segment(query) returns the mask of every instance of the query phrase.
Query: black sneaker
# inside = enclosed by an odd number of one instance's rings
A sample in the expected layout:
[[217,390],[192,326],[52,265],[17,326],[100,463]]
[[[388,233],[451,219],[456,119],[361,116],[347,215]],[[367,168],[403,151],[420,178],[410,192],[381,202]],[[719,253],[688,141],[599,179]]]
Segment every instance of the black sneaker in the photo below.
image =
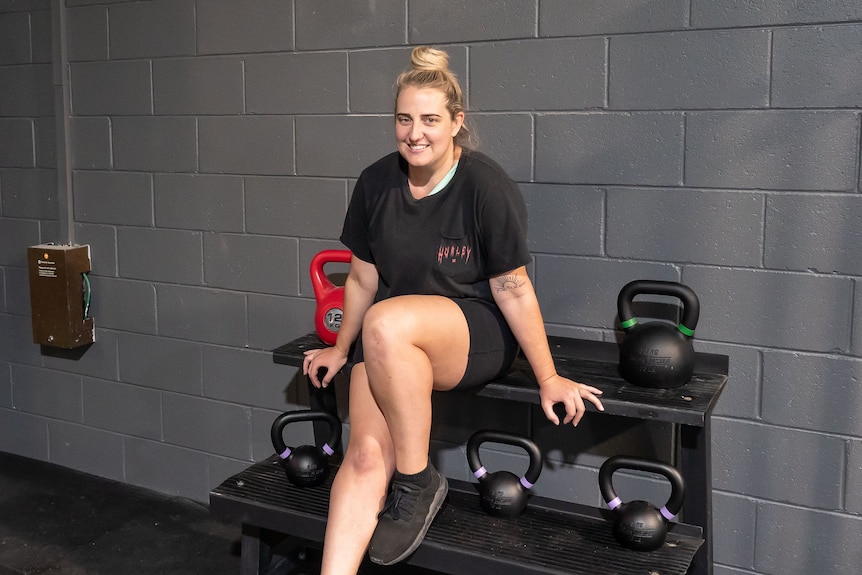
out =
[[413,483],[393,479],[384,507],[378,517],[378,524],[369,544],[369,557],[375,564],[390,565],[407,558],[421,543],[431,523],[441,506],[448,492],[448,484],[446,478],[430,465],[431,477],[428,487],[422,488]]

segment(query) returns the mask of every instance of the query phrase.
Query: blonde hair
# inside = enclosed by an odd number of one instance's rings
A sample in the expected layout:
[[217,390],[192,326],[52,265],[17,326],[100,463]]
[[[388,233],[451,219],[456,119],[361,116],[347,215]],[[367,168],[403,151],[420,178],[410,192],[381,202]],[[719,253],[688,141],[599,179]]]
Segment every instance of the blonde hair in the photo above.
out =
[[[418,46],[411,51],[411,68],[403,72],[397,77],[395,85],[395,98],[396,102],[403,88],[410,86],[440,90],[446,98],[446,106],[452,118],[465,111],[463,93],[456,76],[449,68],[449,55],[444,51],[426,46]],[[475,139],[465,121],[455,138],[455,142],[460,145],[474,148],[476,143]]]

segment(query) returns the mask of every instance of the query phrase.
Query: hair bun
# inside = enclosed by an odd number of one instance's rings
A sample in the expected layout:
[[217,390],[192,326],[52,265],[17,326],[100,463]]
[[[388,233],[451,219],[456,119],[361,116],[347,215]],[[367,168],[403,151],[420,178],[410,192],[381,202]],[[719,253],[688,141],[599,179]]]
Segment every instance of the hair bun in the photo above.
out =
[[448,59],[448,54],[444,51],[426,46],[420,46],[413,49],[411,57],[411,65],[414,70],[421,71],[432,71],[449,72]]

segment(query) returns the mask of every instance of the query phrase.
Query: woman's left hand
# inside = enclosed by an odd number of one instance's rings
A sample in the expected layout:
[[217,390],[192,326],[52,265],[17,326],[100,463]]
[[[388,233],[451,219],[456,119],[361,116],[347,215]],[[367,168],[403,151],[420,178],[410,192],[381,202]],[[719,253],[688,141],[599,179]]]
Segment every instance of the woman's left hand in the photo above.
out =
[[584,400],[591,402],[600,412],[605,410],[598,396],[603,392],[595,387],[584,385],[556,374],[540,383],[540,394],[541,406],[548,420],[558,426],[560,421],[553,408],[555,404],[560,403],[564,404],[566,413],[563,423],[577,426],[586,411]]

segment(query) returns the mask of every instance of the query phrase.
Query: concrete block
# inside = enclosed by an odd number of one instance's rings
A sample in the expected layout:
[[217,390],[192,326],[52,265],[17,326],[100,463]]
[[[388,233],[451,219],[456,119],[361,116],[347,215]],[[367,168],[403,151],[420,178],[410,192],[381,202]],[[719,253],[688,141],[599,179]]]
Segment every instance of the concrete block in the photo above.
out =
[[28,64],[32,62],[30,38],[30,14],[22,12],[0,14],[0,65]]
[[862,441],[858,440],[851,440],[849,443],[847,470],[847,479],[845,489],[845,510],[852,513],[862,514],[862,492],[858,488],[862,479]]
[[763,359],[761,350],[747,346],[727,345],[718,344],[700,340],[699,331],[695,334],[694,345],[695,351],[725,355],[729,356],[729,371],[728,380],[712,414],[717,416],[738,417],[754,420],[760,418],[760,399],[762,395]]
[[83,62],[70,64],[71,100],[74,115],[113,115],[147,115],[153,112],[152,95],[153,89],[150,74],[150,62],[143,60],[131,61]]
[[[546,465],[543,470],[539,481],[531,491],[536,495],[595,507],[599,507],[603,504],[598,491],[597,469],[564,463],[552,465]],[[522,467],[521,472],[527,468]]]
[[850,349],[850,307],[853,295],[852,282],[846,278],[752,270],[687,267],[683,279],[684,283],[693,289],[700,299],[700,318],[697,331],[699,337],[706,340],[806,351],[832,352]]
[[533,127],[532,116],[525,114],[468,114],[467,122],[469,128],[478,141],[478,149],[499,163],[512,179],[518,182],[527,182],[532,180],[533,141]]
[[14,362],[18,364],[41,367],[42,363],[40,352],[40,346],[32,343],[32,323],[30,317],[8,314],[4,314],[0,316],[5,327],[0,333],[0,361]]
[[773,47],[772,107],[862,107],[862,31],[862,23],[851,25],[775,29]]
[[73,169],[110,169],[112,165],[111,132],[111,126],[109,118],[103,117],[73,117],[71,121],[71,137],[72,145],[71,164]]
[[83,222],[135,226],[153,226],[153,184],[151,175],[143,173],[104,171],[75,171],[73,176],[75,220]]
[[80,223],[74,225],[76,241],[82,245],[90,245],[91,256],[92,274],[109,277],[113,277],[118,275],[116,227],[112,226],[106,226]]
[[[271,175],[294,174],[294,120],[290,117],[235,116],[237,117],[199,117],[199,135],[200,171],[208,173],[229,173]],[[327,134],[327,138],[331,140],[331,134]]]
[[57,198],[57,175],[56,170],[42,169],[0,169],[0,189],[2,189],[2,212],[4,216],[12,218],[49,219],[59,219],[59,212]]
[[36,166],[34,129],[33,120],[22,118],[0,118],[0,167],[11,168],[31,168]]
[[[842,438],[733,419],[713,418],[713,476],[715,489],[753,497],[823,509],[838,509],[843,494],[844,454],[845,446]],[[815,484],[818,489],[810,489]]]
[[777,0],[765,4],[749,2],[745,0],[692,0],[690,11],[691,26],[698,28],[719,28],[745,26],[758,26],[792,24],[811,24],[821,22],[836,22],[862,19],[862,7],[855,3],[837,0],[815,3],[800,2],[793,0]]
[[862,377],[862,360],[772,351],[765,351],[764,356],[763,393],[761,401],[764,422],[782,426],[789,426],[816,431],[862,437],[862,416],[857,408],[862,397],[862,386],[858,383]]
[[528,240],[530,251],[535,254],[540,253],[599,256],[603,254],[603,229],[605,194],[603,190],[592,187],[569,186],[542,184],[522,184],[521,188],[529,214],[528,231]]
[[298,295],[299,283],[294,263],[298,248],[296,239],[287,238],[226,234],[204,234],[204,277],[208,286],[245,291],[283,295]]
[[[349,96],[349,110],[354,113],[368,113],[393,114],[395,102],[395,80],[400,73],[409,67],[411,48],[405,47],[356,51],[348,53]],[[447,47],[446,50],[450,55],[449,65],[461,81],[466,77],[466,49],[462,47]],[[467,87],[462,85],[462,89]]]
[[5,311],[11,314],[20,316],[31,317],[31,313],[29,289],[29,274],[26,268],[10,267],[4,269],[5,273],[0,276],[0,285],[3,285],[5,290]]
[[163,412],[164,440],[172,444],[219,455],[241,459],[249,460],[251,456],[251,412],[249,408],[206,399],[174,394],[163,394]]
[[117,230],[117,243],[119,272],[122,277],[137,279],[194,285],[203,283],[203,268],[202,264],[203,246],[201,234],[197,232],[174,230],[122,227]]
[[119,359],[120,381],[152,388],[196,395],[202,394],[202,361],[201,346],[195,343],[166,338],[124,333],[119,335]]
[[208,464],[207,455],[195,451],[164,443],[133,438],[125,438],[125,478],[128,483],[159,492],[206,503],[209,497]]
[[771,269],[786,269],[855,275],[862,275],[862,263],[857,256],[862,248],[862,198],[857,195],[842,196],[813,194],[809,195],[767,195],[766,210],[764,264]]
[[40,117],[34,119],[34,135],[36,158],[36,166],[40,168],[45,168],[56,169],[56,133],[55,118],[51,117]]
[[260,178],[250,177],[245,179],[245,189],[247,212],[246,221],[249,234],[283,235],[295,237],[337,239],[340,235],[347,207],[347,187],[345,181],[341,180],[302,178]]
[[683,115],[674,113],[585,113],[583,114],[547,115],[541,114],[536,117],[536,149],[535,180],[548,183],[617,184],[675,186],[682,182],[683,164]]
[[617,325],[617,296],[620,289],[633,279],[651,279],[671,281],[679,281],[679,273],[673,266],[666,264],[609,261],[580,257],[536,255],[534,282],[546,324],[565,324],[612,329]]
[[198,170],[198,136],[196,128],[196,119],[192,117],[147,117],[115,117],[112,121],[112,128],[114,167],[119,170],[132,170],[148,172],[193,172]]
[[196,24],[197,50],[198,54],[224,54],[287,51],[294,49],[293,32],[294,28],[293,5],[279,0],[256,0],[251,10],[247,3],[240,0],[210,0],[196,5]]
[[237,177],[184,174],[154,174],[153,179],[155,215],[156,226],[196,230],[241,232],[244,228],[245,211],[242,179]]
[[66,11],[67,23],[67,43],[68,57],[71,62],[93,60],[108,60],[108,8],[103,6],[82,6],[80,7],[68,7]]
[[429,3],[412,1],[408,3],[408,23],[409,43],[418,45],[451,42],[484,41],[517,38],[535,37],[536,7],[535,3],[521,0],[498,0],[491,2],[478,3],[461,0],[446,0],[442,2]]
[[11,369],[11,364],[4,362],[0,362],[0,408],[12,408],[12,392]]
[[0,217],[0,237],[4,237],[4,241],[0,243],[0,265],[27,267],[26,246],[40,244],[39,227],[39,221]]
[[856,282],[855,287],[853,305],[853,326],[851,352],[854,356],[862,357],[862,282]]
[[[756,546],[758,550],[755,566],[755,570],[766,573],[808,573],[816,571],[823,573],[851,573],[857,570],[862,560],[862,548],[857,544],[862,536],[862,517],[788,506],[763,503],[758,508]],[[799,545],[788,546],[787,541],[799,541]]]
[[755,553],[757,502],[751,499],[721,492],[713,492],[713,500],[714,558],[716,562],[743,568],[753,569]]
[[149,334],[157,334],[156,308],[156,295],[155,288],[151,283],[110,277],[95,276],[91,275],[90,280],[93,293],[98,295],[92,301],[90,312],[100,328]]
[[160,335],[174,338],[233,346],[244,346],[246,342],[245,317],[245,296],[239,293],[198,287],[167,285],[160,285],[156,287],[158,331]]
[[30,117],[49,116],[53,115],[54,106],[52,69],[50,64],[35,64],[33,65],[9,66],[0,67],[0,83],[4,88],[0,93],[0,117]]
[[101,379],[83,378],[83,423],[88,426],[122,434],[159,440],[162,434],[161,425],[161,395],[159,391]]
[[573,110],[603,107],[605,103],[605,82],[606,60],[605,42],[603,38],[583,39],[552,39],[480,44],[470,48],[470,105],[472,110]]
[[0,408],[0,450],[10,453],[43,461],[48,461],[48,439],[47,420],[41,417],[35,416],[18,411]]
[[665,189],[635,189],[613,188],[608,190],[607,211],[607,252],[610,257],[749,267],[758,267],[761,262],[764,209],[762,195],[730,192]]
[[346,48],[403,45],[407,42],[406,25],[406,3],[402,0],[359,0],[345,4],[320,3],[315,0],[295,0],[295,14],[296,50],[342,49]]
[[244,111],[243,68],[243,60],[236,57],[214,58],[185,58],[154,60],[152,64],[153,88],[153,110],[156,115],[228,115],[239,114]]
[[771,35],[767,30],[746,29],[744,30],[677,32],[661,34],[643,34],[614,37],[610,41],[608,102],[611,109],[653,109],[756,108],[769,106],[770,85],[769,64]]
[[587,0],[542,0],[539,7],[539,36],[581,36],[605,34],[617,34],[685,29],[689,26],[686,17],[688,3],[684,0],[606,0],[602,2],[594,2]]
[[35,10],[30,13],[31,56],[33,63],[51,63],[53,55],[52,50],[52,18],[50,9]]
[[314,316],[316,309],[316,305],[314,301],[307,298],[294,298],[253,294],[248,294],[248,344],[250,348],[270,350],[314,330]]
[[50,461],[55,464],[116,481],[124,481],[123,450],[123,437],[117,434],[91,428],[76,424],[53,420],[49,420],[48,429]]
[[[269,350],[235,349],[228,349],[212,346],[204,346],[203,351],[204,377],[204,396],[233,403],[277,410],[284,410],[290,408],[288,388],[292,380],[291,368],[273,363],[272,354]],[[287,343],[287,338],[280,343]]]
[[37,415],[80,422],[82,418],[81,389],[81,376],[31,366],[12,364],[13,402],[16,409]]
[[320,53],[291,53],[271,55],[249,56],[245,61],[246,108],[249,114],[312,114],[343,113],[348,111],[347,104],[348,92],[347,55],[342,52],[324,52]]
[[686,145],[685,184],[691,186],[730,188],[750,188],[782,190],[850,191],[855,189],[858,140],[855,115],[848,112],[759,111],[755,112],[696,112],[686,115]]
[[[363,169],[386,154],[395,151],[394,132],[394,125],[391,113],[384,116],[300,116],[296,118],[296,174],[306,176],[341,177],[358,177]],[[349,134],[349,137],[333,138],[332,134]]]
[[110,7],[109,32],[110,58],[117,59],[180,56],[195,55],[195,0],[156,0],[143,3],[122,3]]
[[42,352],[44,367],[71,374],[79,374],[109,380],[115,380],[118,376],[117,358],[118,354],[118,337],[116,333],[102,330],[97,321],[96,344],[92,345],[85,349],[82,356],[78,357],[78,353],[57,349],[49,349]]

